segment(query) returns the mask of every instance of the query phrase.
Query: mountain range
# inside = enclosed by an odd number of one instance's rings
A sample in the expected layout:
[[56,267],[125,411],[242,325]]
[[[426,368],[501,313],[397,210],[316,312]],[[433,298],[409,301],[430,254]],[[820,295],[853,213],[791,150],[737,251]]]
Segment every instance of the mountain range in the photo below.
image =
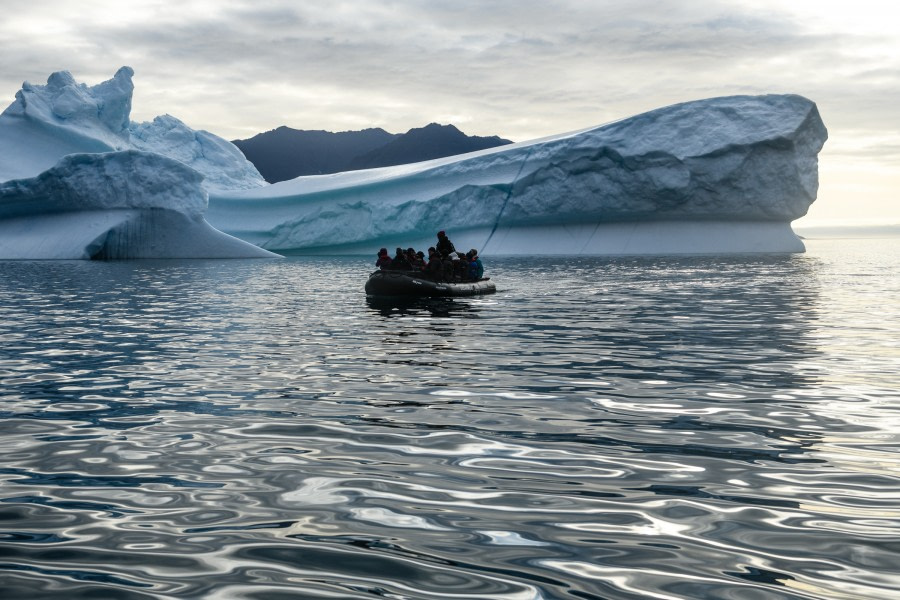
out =
[[269,184],[305,175],[325,174],[411,163],[476,151],[512,143],[497,136],[468,136],[454,126],[432,123],[424,127],[411,129],[404,134],[392,134],[380,128],[372,128],[359,131],[331,132],[320,130],[298,130],[283,126],[244,140],[232,140]]

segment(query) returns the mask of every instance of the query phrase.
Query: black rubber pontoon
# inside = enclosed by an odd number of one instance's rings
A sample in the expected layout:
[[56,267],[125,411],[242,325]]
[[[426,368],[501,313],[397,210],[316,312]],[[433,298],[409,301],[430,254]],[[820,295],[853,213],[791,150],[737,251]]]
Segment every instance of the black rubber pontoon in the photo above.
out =
[[417,276],[413,272],[395,271],[375,271],[369,277],[365,285],[365,291],[368,296],[421,297],[447,297],[470,296],[494,293],[496,289],[495,285],[488,277],[477,281],[451,282],[438,282]]

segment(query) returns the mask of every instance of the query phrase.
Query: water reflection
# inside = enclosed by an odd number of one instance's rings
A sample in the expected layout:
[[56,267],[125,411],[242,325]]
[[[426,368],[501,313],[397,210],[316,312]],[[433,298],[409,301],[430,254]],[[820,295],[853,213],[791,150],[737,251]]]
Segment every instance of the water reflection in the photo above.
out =
[[406,317],[427,316],[437,318],[473,318],[481,310],[477,301],[449,298],[400,298],[366,296],[365,301],[367,306],[382,317]]

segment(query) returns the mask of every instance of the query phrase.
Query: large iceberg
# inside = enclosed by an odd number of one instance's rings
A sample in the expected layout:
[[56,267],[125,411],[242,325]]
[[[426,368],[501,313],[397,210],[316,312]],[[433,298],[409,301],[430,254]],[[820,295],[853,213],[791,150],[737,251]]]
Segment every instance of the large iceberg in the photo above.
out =
[[13,102],[0,116],[0,259],[187,258],[273,257],[272,253],[212,228],[204,218],[210,191],[244,189],[266,185],[256,170],[231,143],[206,132],[196,132],[171,116],[158,117],[150,123],[130,122],[133,70],[123,66],[112,79],[91,87],[77,83],[68,72],[53,73],[44,87],[25,83]]
[[817,155],[828,135],[813,102],[796,95],[736,96],[678,104],[595,128],[467,154],[408,165],[295,179],[269,186],[233,144],[206,132],[195,131],[168,114],[145,124],[130,122],[133,70],[123,66],[112,79],[92,87],[77,83],[68,72],[53,73],[44,86],[26,84],[0,118],[0,258],[108,258],[273,256],[268,250],[280,253],[369,253],[379,246],[428,246],[439,228],[448,230],[459,248],[479,247],[481,254],[616,254],[726,252],[791,252],[804,250],[789,223],[804,215],[818,192]]
[[805,214],[818,193],[817,155],[828,136],[814,103],[796,94],[724,97],[678,104],[595,128],[448,158],[389,168],[299,178],[252,190],[211,194],[208,220],[216,227],[265,248],[284,253],[353,253],[383,246],[429,246],[437,229],[448,229],[458,248],[478,247],[483,254],[624,254],[722,252],[796,252],[805,249],[789,223]]

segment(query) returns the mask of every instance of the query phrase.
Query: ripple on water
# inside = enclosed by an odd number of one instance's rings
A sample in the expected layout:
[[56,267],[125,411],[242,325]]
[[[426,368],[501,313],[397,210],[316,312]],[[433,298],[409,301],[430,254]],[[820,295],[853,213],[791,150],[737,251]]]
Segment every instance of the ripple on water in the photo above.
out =
[[862,275],[900,272],[888,253],[859,256],[812,243],[810,255],[770,257],[570,258],[495,259],[489,266],[500,290],[494,297],[400,303],[366,301],[360,290],[369,262],[353,258],[300,258],[278,261],[0,262],[0,574],[5,598],[373,598],[591,598],[854,599],[891,597],[897,587],[898,474],[897,331],[900,308],[875,301],[899,290],[898,278]]

